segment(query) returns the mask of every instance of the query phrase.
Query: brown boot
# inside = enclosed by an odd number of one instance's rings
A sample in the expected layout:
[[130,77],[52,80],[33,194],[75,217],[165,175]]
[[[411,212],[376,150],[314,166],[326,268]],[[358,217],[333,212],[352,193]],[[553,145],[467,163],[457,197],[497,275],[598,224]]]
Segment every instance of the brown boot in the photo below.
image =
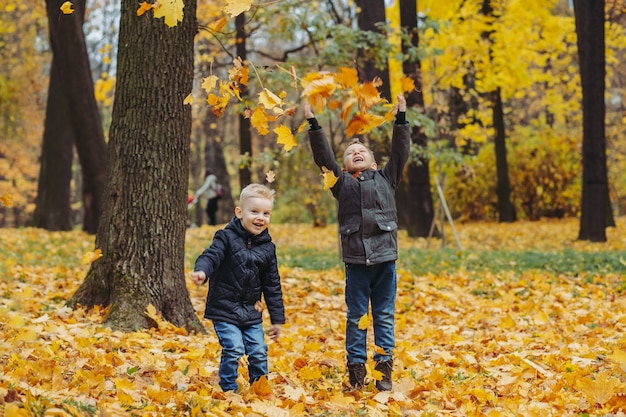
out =
[[366,373],[366,368],[364,363],[354,363],[348,364],[349,378],[349,382],[351,386],[355,389],[361,389],[364,385],[364,381]]
[[393,364],[393,359],[388,359],[390,360],[376,362],[375,369],[382,373],[382,378],[380,381],[376,380],[376,388],[380,391],[391,391],[392,387],[392,383],[391,379]]

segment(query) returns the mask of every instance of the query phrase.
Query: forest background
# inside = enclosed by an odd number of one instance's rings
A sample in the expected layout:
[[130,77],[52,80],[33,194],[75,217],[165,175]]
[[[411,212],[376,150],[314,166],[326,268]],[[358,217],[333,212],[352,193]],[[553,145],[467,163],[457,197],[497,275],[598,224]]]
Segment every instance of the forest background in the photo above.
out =
[[[429,172],[442,184],[452,216],[458,220],[497,220],[496,171],[492,109],[482,92],[500,89],[504,107],[511,201],[520,220],[579,215],[581,195],[581,141],[582,123],[581,90],[572,5],[565,1],[504,2],[497,19],[478,13],[476,1],[443,5],[435,1],[419,1],[420,48],[413,51],[421,60],[424,109],[408,114],[412,123],[421,125],[429,138],[428,148],[414,151],[429,156]],[[252,145],[245,153],[240,146],[238,119],[246,103],[228,106],[218,119],[202,97],[202,82],[211,75],[226,77],[236,58],[234,21],[219,22],[221,4],[200,2],[198,9],[199,31],[196,38],[192,139],[189,190],[191,195],[203,181],[205,167],[211,167],[228,190],[219,212],[221,223],[229,219],[240,184],[238,174],[245,166],[254,181],[264,181],[268,171],[274,172],[278,199],[273,222],[325,224],[334,221],[334,203],[327,192],[314,184],[322,184],[306,145],[305,132],[297,132],[296,145],[287,152],[273,134],[261,135],[252,128]],[[401,66],[398,48],[398,9],[388,7],[389,24],[380,30],[390,36],[370,35],[366,40],[355,28],[355,9],[351,3],[336,2],[333,8],[285,1],[257,7],[247,15],[247,58],[253,67],[248,87],[252,98],[265,88],[275,92],[289,91],[291,69],[299,74],[349,65],[358,49],[369,44],[378,56],[389,58],[390,83],[394,94],[400,91]],[[35,208],[51,57],[44,4],[25,5],[3,0],[2,31],[2,140],[0,144],[0,195],[11,195],[12,208],[0,207],[0,226],[30,225]],[[626,170],[625,118],[624,19],[622,2],[606,3],[606,137],[608,174],[613,213],[618,216],[625,210]],[[84,28],[105,139],[108,134],[116,77],[116,46],[120,6],[117,1],[93,0],[87,4]],[[72,185],[73,226],[80,222],[83,207],[80,168],[75,157]],[[338,148],[345,132],[335,111],[318,115]],[[321,50],[303,46],[311,36],[328,40]],[[203,223],[203,201],[190,214],[190,223]],[[495,34],[490,52],[481,40],[488,31]],[[369,137],[372,142],[383,141],[380,134]],[[294,116],[293,129],[303,120]],[[295,107],[299,100],[291,94]]]

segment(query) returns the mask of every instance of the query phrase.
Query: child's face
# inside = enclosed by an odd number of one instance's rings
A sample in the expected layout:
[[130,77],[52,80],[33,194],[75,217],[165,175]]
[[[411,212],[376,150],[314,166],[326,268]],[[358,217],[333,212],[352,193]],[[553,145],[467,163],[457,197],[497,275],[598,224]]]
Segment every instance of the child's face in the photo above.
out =
[[343,158],[343,166],[346,171],[352,174],[358,171],[363,171],[369,169],[376,169],[377,165],[374,161],[370,151],[363,145],[359,143],[354,143],[346,148]]
[[241,207],[236,207],[235,210],[236,217],[240,219],[241,223],[248,232],[253,235],[257,235],[264,231],[269,226],[272,207],[272,201],[266,198],[254,197],[250,197],[245,200]]

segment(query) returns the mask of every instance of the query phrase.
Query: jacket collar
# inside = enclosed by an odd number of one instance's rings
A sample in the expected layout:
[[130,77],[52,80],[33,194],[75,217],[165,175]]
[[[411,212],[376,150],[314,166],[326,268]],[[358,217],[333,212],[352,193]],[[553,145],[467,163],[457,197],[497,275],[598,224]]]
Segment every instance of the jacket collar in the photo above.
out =
[[225,228],[231,230],[243,238],[245,240],[257,244],[265,243],[271,241],[271,237],[269,234],[268,229],[265,229],[264,231],[257,235],[250,234],[243,226],[238,218],[234,216],[227,225]]

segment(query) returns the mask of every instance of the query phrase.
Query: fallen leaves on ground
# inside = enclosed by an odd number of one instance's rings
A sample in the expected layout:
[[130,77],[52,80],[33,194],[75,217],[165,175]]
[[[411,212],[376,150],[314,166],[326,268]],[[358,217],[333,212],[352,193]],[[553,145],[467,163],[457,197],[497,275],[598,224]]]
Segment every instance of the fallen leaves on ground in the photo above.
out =
[[[624,278],[618,274],[565,276],[537,271],[475,275],[460,271],[439,275],[418,275],[399,269],[393,383],[393,392],[378,392],[374,385],[373,362],[368,362],[367,384],[361,392],[344,392],[345,374],[343,272],[338,268],[319,272],[281,266],[288,322],[277,342],[269,341],[270,377],[249,387],[245,366],[240,366],[241,393],[223,393],[216,382],[220,350],[215,334],[189,335],[174,326],[160,325],[155,329],[124,334],[102,326],[106,311],[99,308],[88,311],[67,309],[63,304],[77,288],[89,267],[82,263],[83,255],[92,250],[92,238],[79,232],[55,233],[33,229],[1,230],[1,246],[15,248],[16,255],[0,262],[0,416],[67,416],[90,415],[113,416],[154,416],[175,415],[198,416],[537,416],[620,415],[626,404],[626,302],[619,290]],[[624,238],[612,231],[606,246],[575,241],[577,223],[565,221],[510,225],[457,225],[464,247],[488,248],[553,247],[566,244],[581,250],[625,250]],[[298,245],[337,250],[336,225],[322,230],[300,225],[272,225],[271,232],[277,245]],[[198,254],[216,229],[203,227],[188,232],[187,251]],[[206,287],[197,287],[188,280],[188,288],[198,316],[202,317]],[[400,248],[425,243],[401,236]],[[369,326],[369,354],[375,349],[368,317],[362,323]],[[161,319],[155,309],[146,310],[158,323]]]

